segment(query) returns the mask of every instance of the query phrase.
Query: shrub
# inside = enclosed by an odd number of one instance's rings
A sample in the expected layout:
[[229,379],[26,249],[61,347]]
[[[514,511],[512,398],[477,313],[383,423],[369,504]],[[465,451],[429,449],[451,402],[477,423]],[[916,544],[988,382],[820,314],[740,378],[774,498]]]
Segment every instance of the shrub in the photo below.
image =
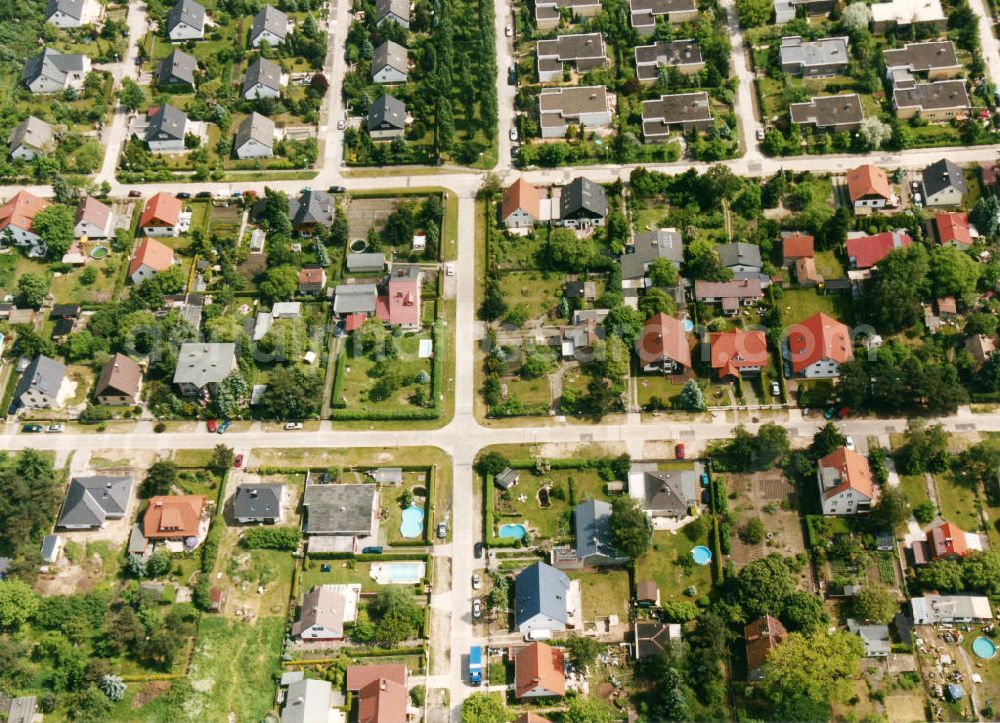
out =
[[296,527],[285,526],[287,527],[257,527],[246,530],[240,543],[245,547],[251,549],[265,549],[295,551],[298,547],[301,537],[300,530]]

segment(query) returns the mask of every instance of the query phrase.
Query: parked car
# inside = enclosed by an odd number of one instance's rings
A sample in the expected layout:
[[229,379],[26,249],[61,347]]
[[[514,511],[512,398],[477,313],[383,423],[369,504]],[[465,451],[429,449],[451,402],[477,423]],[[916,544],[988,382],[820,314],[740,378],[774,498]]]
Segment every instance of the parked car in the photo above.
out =
[[339,119],[337,125],[337,129],[340,130],[344,130],[346,126],[346,121],[343,119]]
[[216,433],[218,430],[218,423],[215,419],[211,419],[207,421],[207,428],[209,433]]
[[765,137],[765,132],[763,128],[758,128],[756,131],[756,140],[759,141],[763,141]]
[[675,447],[675,455],[676,459],[680,460],[684,460],[686,457],[686,452],[684,443],[678,443]]
[[472,579],[472,586],[474,590],[479,590],[482,586],[481,578],[479,574],[473,574]]
[[518,132],[516,127],[511,127],[509,133],[509,137],[511,141],[518,141]]
[[845,441],[845,446],[848,450],[855,451],[856,447],[855,442],[852,436],[846,436]]
[[46,433],[60,433],[64,431],[64,424],[50,424],[46,429]]
[[198,198],[210,198],[213,194],[209,191],[204,191],[196,193],[195,197]]
[[289,422],[284,425],[284,430],[299,430],[303,429],[303,424],[300,422]]
[[455,276],[455,264],[450,262],[445,265],[446,276]]
[[244,454],[237,454],[234,459],[234,468],[240,468],[243,466],[244,458]]
[[824,419],[831,420],[836,414],[836,407],[829,407],[824,413]]
[[128,197],[133,198],[138,198],[142,196],[141,191],[135,189],[128,191]]
[[22,427],[22,431],[26,433],[38,433],[42,432],[42,426],[37,424],[26,424]]
[[437,537],[440,539],[445,539],[447,536],[447,523],[443,521],[438,523],[436,531]]
[[482,604],[480,598],[474,598],[472,608],[473,617],[476,619],[480,618],[482,615]]
[[383,550],[382,546],[367,546],[362,548],[362,554],[382,554]]
[[230,198],[237,199],[241,199],[243,195],[241,191],[234,191],[230,194]]
[[339,193],[346,193],[346,187],[338,185],[328,187],[328,193],[338,194]]
[[771,392],[772,396],[779,397],[781,393],[780,390],[780,384],[776,381],[771,381]]
[[217,433],[220,434],[224,434],[228,429],[231,423],[229,420],[225,420],[218,426]]
[[483,543],[477,542],[474,546],[474,555],[476,559],[481,559],[483,554],[483,547],[484,549]]
[[515,65],[511,65],[508,72],[508,85],[517,85],[517,71]]
[[176,194],[175,195],[176,198],[182,200],[190,199],[193,196],[189,193],[185,192],[181,192]]
[[508,37],[512,37],[513,35],[513,29],[512,25],[508,24],[507,24],[505,28],[505,36]]

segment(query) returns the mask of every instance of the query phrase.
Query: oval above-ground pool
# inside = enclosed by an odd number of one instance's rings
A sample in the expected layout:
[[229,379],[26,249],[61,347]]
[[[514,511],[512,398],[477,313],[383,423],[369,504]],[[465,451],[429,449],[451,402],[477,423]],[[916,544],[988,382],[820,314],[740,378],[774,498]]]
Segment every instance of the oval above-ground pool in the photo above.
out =
[[94,259],[100,259],[104,258],[110,254],[110,250],[107,246],[99,245],[93,248],[89,253],[90,257]]
[[701,545],[694,547],[691,551],[691,555],[696,565],[704,566],[709,564],[712,558],[712,552],[708,547]]
[[984,659],[991,659],[997,654],[997,646],[993,641],[986,637],[979,637],[972,642],[972,650],[977,657]]
[[368,245],[366,240],[358,238],[351,241],[349,248],[352,253],[361,253],[367,250]]
[[414,538],[419,537],[423,530],[423,523],[424,513],[421,508],[414,506],[410,506],[402,511],[402,520],[400,526],[400,532],[403,537],[408,538]]
[[694,323],[688,318],[683,319],[683,328],[685,332],[690,333],[694,328]]
[[523,539],[526,534],[526,528],[521,524],[505,524],[500,527],[497,537],[511,539]]

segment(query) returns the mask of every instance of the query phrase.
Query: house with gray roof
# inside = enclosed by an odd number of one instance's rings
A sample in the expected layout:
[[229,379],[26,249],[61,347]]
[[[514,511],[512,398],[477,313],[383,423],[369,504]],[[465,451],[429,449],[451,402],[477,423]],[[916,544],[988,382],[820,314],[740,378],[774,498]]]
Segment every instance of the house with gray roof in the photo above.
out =
[[51,564],[57,561],[64,547],[64,541],[63,537],[57,534],[49,534],[44,537],[41,546],[41,555],[43,563]]
[[213,392],[216,385],[238,368],[234,343],[187,342],[181,345],[173,381],[178,386],[181,393],[186,396],[194,396]]
[[553,39],[536,41],[537,68],[540,82],[561,82],[566,65],[572,66],[576,72],[582,73],[605,66],[607,59],[604,38],[600,33],[561,35]]
[[924,192],[924,201],[927,206],[956,206],[961,205],[964,195],[969,192],[963,169],[949,159],[943,158],[922,170],[921,179]]
[[333,313],[339,317],[357,313],[371,315],[375,313],[378,294],[377,286],[373,284],[342,284],[335,287]]
[[902,119],[918,117],[929,122],[943,122],[965,117],[972,110],[965,79],[943,80],[931,82],[917,82],[907,70],[897,70],[892,74],[893,92],[892,99],[896,117]]
[[580,126],[589,130],[609,127],[611,122],[612,95],[607,92],[607,88],[602,85],[577,87],[565,86],[543,88],[538,97],[539,116],[542,138],[565,138],[570,125]]
[[686,133],[693,130],[701,131],[709,129],[713,123],[710,103],[707,92],[697,92],[661,95],[659,99],[642,101],[642,125],[644,142],[662,142],[667,140],[672,132]]
[[66,366],[60,362],[43,355],[38,355],[31,361],[22,374],[15,391],[13,399],[22,407],[35,409],[56,408],[60,407],[64,400],[64,383],[66,379]]
[[406,82],[408,69],[408,53],[407,48],[390,40],[386,40],[375,49],[371,61],[371,73],[373,82],[381,84],[394,84]]
[[682,234],[676,228],[663,228],[641,233],[636,236],[634,243],[625,247],[625,252],[619,259],[623,283],[632,282],[629,286],[642,287],[648,286],[647,272],[654,260],[661,258],[668,260],[678,269],[683,261],[684,242]]
[[332,535],[365,537],[373,535],[377,532],[378,486],[374,484],[311,484],[306,486],[302,501],[306,519],[304,530],[308,535]]
[[730,269],[735,273],[740,272],[757,273],[761,271],[762,264],[759,245],[739,242],[720,245],[717,250],[723,267]]
[[374,140],[389,140],[395,138],[402,138],[405,132],[406,110],[404,102],[386,93],[372,103],[367,119],[367,127],[370,137]]
[[640,502],[650,517],[682,518],[688,515],[691,509],[698,506],[697,466],[689,470],[657,470],[654,465],[635,465],[630,472],[628,482],[629,495]]
[[653,34],[656,26],[657,18],[663,16],[668,22],[676,24],[694,20],[698,17],[697,3],[693,0],[630,0],[629,3],[631,24],[638,32],[640,36],[647,36]]
[[896,70],[905,70],[912,74],[919,74],[931,81],[957,78],[964,70],[958,59],[955,44],[950,40],[912,43],[907,43],[901,48],[884,50],[883,55],[887,72],[891,76]]
[[376,0],[375,6],[376,24],[381,25],[386,22],[393,22],[408,30],[410,19],[410,5],[409,0]]
[[184,141],[188,126],[188,118],[186,113],[167,103],[153,112],[149,117],[148,125],[145,130],[144,138],[151,152],[180,152],[186,149]]
[[260,523],[273,524],[282,521],[282,508],[281,503],[283,492],[283,484],[243,484],[238,486],[233,499],[233,517],[242,524]]
[[197,58],[179,49],[174,48],[164,59],[159,62],[157,69],[157,87],[172,86],[187,86],[193,89],[196,81],[195,74],[198,69]]
[[270,5],[266,5],[254,17],[250,33],[250,42],[252,47],[257,48],[266,41],[271,47],[275,47],[283,43],[287,35],[289,26],[289,19],[285,13]]
[[237,129],[234,146],[236,156],[241,159],[252,158],[269,158],[273,156],[275,125],[271,119],[257,112],[253,112],[242,120]]
[[847,631],[860,636],[864,649],[864,657],[887,657],[892,649],[888,625],[864,624],[852,618],[847,619]]
[[563,9],[567,11],[572,18],[582,18],[595,16],[602,8],[602,4],[597,0],[538,0],[534,3],[535,9],[535,17],[536,27],[541,31],[556,29],[561,21]]
[[330,720],[332,715],[333,695],[332,686],[329,681],[303,678],[289,684],[284,700],[284,706],[281,713],[281,723],[326,723]]
[[247,69],[242,88],[242,98],[249,100],[264,98],[280,98],[282,79],[282,70],[280,65],[263,57],[258,57]]
[[333,201],[327,193],[322,191],[306,189],[296,198],[289,197],[289,215],[293,228],[302,235],[311,235],[319,227],[329,228],[332,224],[333,216]]
[[520,572],[515,579],[514,609],[515,615],[515,626],[523,636],[534,630],[562,631],[566,629],[570,621],[568,606],[568,599],[570,592],[570,580],[566,574],[547,564],[538,562]]
[[506,491],[517,485],[519,481],[519,473],[515,470],[509,467],[507,467],[500,472],[494,475],[494,484],[500,489]]
[[60,92],[68,88],[81,89],[91,66],[91,60],[84,54],[63,54],[49,48],[45,48],[39,53],[26,60],[21,80],[33,94],[46,94]]
[[10,157],[16,160],[31,160],[50,151],[54,145],[54,136],[52,128],[49,124],[34,116],[29,116],[11,131],[8,141]]
[[828,130],[832,132],[857,129],[864,119],[861,101],[859,95],[855,93],[829,96],[821,96],[813,97],[810,101],[791,104],[789,109],[791,121],[797,125],[812,125],[818,130]]
[[781,68],[784,73],[798,77],[811,78],[828,77],[846,72],[850,60],[848,38],[842,36],[806,41],[800,36],[782,36],[779,52]]
[[70,482],[62,509],[57,522],[57,527],[64,529],[91,529],[102,527],[107,520],[121,519],[127,511],[131,495],[133,483],[131,477],[92,476],[90,477],[74,477]]
[[582,566],[595,566],[618,565],[626,563],[630,558],[616,551],[611,544],[611,523],[612,505],[605,500],[589,500],[577,505],[574,511],[575,556]]
[[191,40],[203,40],[206,17],[205,8],[194,0],[178,0],[168,13],[166,27],[167,35],[171,42],[181,42]]
[[[0,693],[0,712],[7,723],[31,723],[35,719],[37,704],[37,696],[32,696],[10,697],[3,693]],[[38,717],[41,718],[40,712]]]
[[62,28],[78,28],[85,24],[87,0],[49,0],[46,6],[44,18],[46,23]]
[[608,202],[604,187],[582,176],[576,178],[567,186],[562,189],[559,205],[559,218],[555,221],[556,225],[580,229],[584,229],[604,225],[608,214]]
[[661,41],[648,45],[637,46],[634,51],[638,79],[644,83],[652,83],[658,80],[660,73],[660,68],[675,69],[683,75],[691,75],[702,70],[705,66],[699,43],[692,39]]
[[361,273],[381,272],[385,270],[386,262],[384,253],[378,252],[368,252],[364,253],[351,253],[347,255],[346,262],[348,272]]

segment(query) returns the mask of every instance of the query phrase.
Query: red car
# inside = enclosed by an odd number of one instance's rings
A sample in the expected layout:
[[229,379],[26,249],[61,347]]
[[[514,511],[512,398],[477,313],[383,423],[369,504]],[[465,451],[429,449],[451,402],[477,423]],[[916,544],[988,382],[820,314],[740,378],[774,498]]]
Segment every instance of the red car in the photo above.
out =
[[210,433],[216,433],[218,428],[218,424],[215,419],[211,419],[207,421],[207,428]]
[[244,458],[244,454],[237,454],[234,459],[234,468],[241,468],[243,464]]
[[678,443],[675,447],[675,455],[676,459],[681,460],[685,460],[685,445],[682,443]]

